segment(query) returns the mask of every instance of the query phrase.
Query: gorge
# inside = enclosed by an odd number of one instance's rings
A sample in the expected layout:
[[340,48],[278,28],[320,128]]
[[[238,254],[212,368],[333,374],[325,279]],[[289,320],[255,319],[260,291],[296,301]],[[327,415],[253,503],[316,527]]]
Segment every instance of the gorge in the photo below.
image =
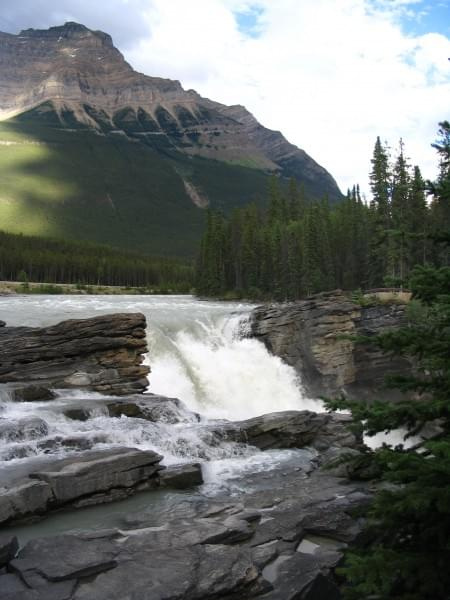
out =
[[[6,572],[0,571],[0,597],[9,600],[24,598],[123,599],[131,588],[131,598],[154,600],[158,598],[340,598],[331,570],[340,561],[342,547],[358,537],[361,525],[353,510],[369,503],[372,491],[367,481],[347,481],[343,468],[319,469],[345,452],[359,453],[362,442],[347,430],[348,416],[323,414],[321,403],[305,392],[295,369],[268,351],[261,342],[249,336],[261,314],[250,304],[203,302],[187,297],[25,297],[0,298],[2,319],[6,322],[0,331],[9,340],[13,331],[26,340],[21,355],[32,347],[33,327],[44,327],[33,332],[48,360],[47,378],[27,396],[25,378],[8,383],[2,358],[0,433],[2,438],[0,516],[4,521],[0,541]],[[104,372],[104,365],[87,360],[86,353],[103,357],[101,347],[109,345],[109,365],[119,369],[127,344],[138,350],[128,358],[141,369],[139,377],[149,369],[140,360],[147,342],[151,394],[134,394],[119,388],[117,378],[106,396],[94,391],[98,381],[93,373]],[[74,373],[65,372],[65,383],[47,347],[61,347],[60,359],[67,355],[60,338],[62,330],[73,339],[78,332],[91,331],[93,345],[72,353]],[[53,388],[50,376],[61,386],[50,398],[38,397],[45,386]],[[330,295],[308,301],[321,306],[323,318]],[[122,382],[133,381],[134,371],[121,371]],[[54,326],[67,318],[91,318]],[[17,535],[21,549],[16,559],[17,543],[12,536]],[[141,338],[146,316],[147,336]],[[23,374],[31,368],[23,360]],[[37,381],[44,371],[34,371]],[[33,524],[33,517],[47,516]]]

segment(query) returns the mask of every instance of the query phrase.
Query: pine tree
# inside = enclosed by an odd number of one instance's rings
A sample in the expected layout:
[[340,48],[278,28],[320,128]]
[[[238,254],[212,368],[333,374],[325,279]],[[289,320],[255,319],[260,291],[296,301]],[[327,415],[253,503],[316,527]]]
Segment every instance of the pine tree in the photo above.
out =
[[402,139],[400,139],[399,146],[399,153],[393,168],[392,179],[391,218],[391,228],[389,232],[390,243],[389,270],[393,281],[398,280],[402,286],[407,275],[406,264],[406,259],[408,246],[407,241],[407,236],[409,232],[409,218],[410,178],[408,164],[404,154],[404,144]]
[[[420,317],[410,320],[409,326],[378,336],[377,343],[382,350],[413,358],[417,366],[410,376],[392,378],[391,385],[414,395],[396,403],[375,401],[369,403],[341,400],[329,402],[329,408],[351,408],[355,421],[360,422],[367,435],[403,428],[408,436],[420,433],[423,426],[431,422],[435,424],[435,435],[408,450],[402,444],[394,448],[385,446],[373,452],[368,451],[364,461],[376,467],[382,480],[391,485],[382,487],[369,511],[364,545],[347,553],[344,566],[339,570],[345,578],[344,597],[349,600],[371,599],[376,600],[448,600],[450,587],[450,386],[450,267],[444,266],[438,268],[419,266],[412,272],[411,285],[416,302],[421,302]],[[444,196],[437,196],[437,201],[443,201],[450,178],[447,172],[447,182],[441,177],[435,185],[436,193],[443,192]],[[450,231],[445,236],[450,243]]]
[[[444,121],[439,124],[438,133],[440,137],[437,142],[431,145],[437,150],[440,159],[439,170],[439,175],[436,182],[427,182],[428,191],[433,195],[433,201],[431,207],[431,222],[432,232],[436,239],[446,234],[450,228],[450,122]],[[444,246],[434,253],[434,259],[439,264],[450,265],[450,249]]]
[[372,274],[372,284],[380,285],[388,271],[390,251],[390,241],[387,233],[391,226],[391,206],[390,206],[392,179],[389,164],[389,156],[387,147],[381,143],[380,137],[377,137],[372,160],[372,170],[370,174],[370,181],[373,198],[372,203],[372,213],[373,217],[372,224],[373,229],[371,254]]
[[425,184],[418,166],[415,166],[409,189],[409,204],[410,212],[408,221],[410,235],[408,251],[409,263],[409,270],[415,265],[421,264],[425,265],[428,259],[427,242],[429,217],[427,207],[425,193]]

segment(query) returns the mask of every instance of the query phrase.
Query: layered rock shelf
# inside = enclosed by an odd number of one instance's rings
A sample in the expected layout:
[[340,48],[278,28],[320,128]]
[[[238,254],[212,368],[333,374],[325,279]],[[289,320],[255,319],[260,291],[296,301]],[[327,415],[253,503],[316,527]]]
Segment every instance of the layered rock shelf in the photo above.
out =
[[277,472],[268,480],[265,491],[251,491],[233,499],[221,497],[169,508],[156,518],[151,511],[127,515],[123,528],[80,534],[63,535],[29,541],[14,559],[18,543],[13,537],[3,542],[7,573],[0,575],[0,589],[7,600],[122,600],[129,598],[144,600],[199,600],[261,598],[268,600],[338,600],[340,596],[332,571],[341,559],[343,548],[358,537],[362,523],[352,516],[355,510],[370,502],[370,496],[362,484],[342,485],[342,480],[316,472],[309,475],[292,463],[289,474]]
[[364,397],[381,391],[385,397],[388,392],[384,388],[386,375],[402,373],[411,369],[411,365],[406,359],[384,354],[374,346],[358,340],[361,336],[370,337],[406,323],[405,305],[396,303],[361,306],[351,301],[342,292],[334,291],[316,295],[304,300],[282,305],[257,307],[251,315],[251,335],[264,343],[269,350],[297,370],[307,391],[314,396],[335,396],[344,393],[351,397]]
[[[13,418],[0,418],[0,576],[0,600],[204,600],[258,598],[266,600],[339,600],[340,594],[333,568],[340,563],[345,546],[358,540],[364,522],[355,513],[371,503],[372,493],[369,482],[351,480],[335,460],[343,454],[357,455],[364,450],[362,440],[348,429],[352,421],[347,415],[294,411],[272,413],[241,421],[207,421],[188,409],[180,399],[140,393],[146,388],[148,368],[142,364],[145,349],[145,317],[140,314],[119,314],[65,322],[47,328],[0,327],[0,382]],[[75,532],[32,539],[23,545],[14,533],[14,527],[112,501],[124,501],[140,491],[144,498],[163,494],[164,500],[157,511],[150,499],[144,509],[122,512],[119,525],[97,530],[78,528]],[[227,484],[212,494],[203,485],[208,461],[236,457],[256,457],[265,468],[237,471]],[[146,448],[155,440],[166,449],[179,451],[182,461],[164,467],[162,455]],[[143,444],[140,449],[120,442],[114,436],[118,424]],[[373,316],[363,322],[376,330],[380,317]],[[341,306],[336,313],[331,312],[346,329]],[[320,322],[330,326],[334,319],[324,316]],[[14,413],[14,407],[26,407],[27,411]],[[64,423],[62,428],[52,429],[52,423]],[[78,387],[76,396],[65,391]],[[269,462],[272,452],[278,453],[275,461]],[[100,394],[83,394],[88,391],[104,392]]]
[[[148,385],[147,377],[150,368],[143,364],[144,356],[147,349],[145,328],[146,324],[145,315],[124,313],[101,316],[88,319],[68,320],[53,326],[41,328],[4,326],[0,328],[0,383],[16,383],[17,394],[25,394],[24,400],[31,399],[20,389],[39,386],[42,394],[46,393],[45,388],[75,388],[120,395],[144,391]],[[45,399],[37,392],[36,400]]]

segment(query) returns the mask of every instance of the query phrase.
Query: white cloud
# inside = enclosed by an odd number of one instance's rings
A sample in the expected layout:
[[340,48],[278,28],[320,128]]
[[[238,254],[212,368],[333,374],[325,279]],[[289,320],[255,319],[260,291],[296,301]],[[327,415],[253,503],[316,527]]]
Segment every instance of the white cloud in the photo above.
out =
[[[421,166],[426,176],[435,177],[436,156],[430,145],[435,136],[438,121],[448,118],[450,39],[436,33],[415,37],[404,34],[399,23],[399,9],[410,8],[417,0],[392,0],[374,3],[366,0],[260,0],[253,2],[234,0],[194,0],[188,3],[183,0],[154,0],[145,17],[153,35],[140,41],[126,56],[132,64],[146,73],[180,79],[185,88],[193,88],[203,95],[228,104],[245,104],[265,126],[282,131],[289,140],[303,148],[334,175],[342,189],[358,181],[367,190],[367,178],[374,141],[378,134],[395,146],[402,136],[411,160]],[[259,17],[259,37],[246,36],[239,30],[234,14],[253,7],[265,9]]]
[[[449,118],[450,78],[450,39],[432,31],[425,35],[415,36],[402,31],[402,20],[415,11],[417,17],[430,3],[420,0],[233,0],[112,0],[107,17],[100,5],[86,0],[59,0],[58,13],[111,33],[128,60],[135,68],[150,75],[179,79],[185,88],[193,88],[203,95],[227,104],[244,104],[265,126],[280,130],[290,141],[303,148],[334,175],[342,189],[358,181],[367,192],[367,177],[375,138],[378,134],[395,148],[400,137],[405,140],[407,153],[413,163],[419,164],[427,177],[434,178],[436,170],[436,155],[430,145],[436,134],[438,121]],[[30,19],[31,12],[19,14],[19,7],[39,7],[39,26],[56,23],[54,0],[2,0],[3,13],[12,22]],[[237,15],[252,12],[257,16],[257,35],[244,35]],[[28,20],[27,26],[37,26]]]

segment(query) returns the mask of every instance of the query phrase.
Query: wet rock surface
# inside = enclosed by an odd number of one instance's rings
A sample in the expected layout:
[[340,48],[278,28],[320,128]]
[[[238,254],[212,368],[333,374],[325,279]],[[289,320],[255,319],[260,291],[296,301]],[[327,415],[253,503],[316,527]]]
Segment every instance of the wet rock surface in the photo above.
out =
[[[151,509],[124,515],[121,526],[103,531],[80,531],[32,540],[19,550],[11,534],[0,540],[0,557],[6,568],[0,574],[0,599],[111,600],[129,598],[140,600],[240,599],[248,598],[317,600],[340,597],[332,569],[339,562],[344,547],[358,538],[363,523],[354,510],[368,505],[372,497],[365,482],[351,482],[319,468],[323,461],[342,451],[358,452],[360,441],[348,431],[349,419],[344,415],[317,414],[307,411],[290,411],[265,415],[244,421],[202,425],[179,401],[150,395],[149,407],[166,416],[164,427],[177,427],[184,417],[209,436],[214,434],[224,444],[245,443],[269,452],[285,447],[291,458],[266,470],[236,474],[227,487],[211,496],[197,491],[157,512]],[[141,490],[193,490],[203,482],[202,465],[195,463],[172,465],[162,470],[158,453],[130,448],[88,451],[80,447],[80,454],[63,459],[47,459],[0,491],[0,521],[4,526],[19,519],[41,518],[55,509],[70,510],[123,499]],[[145,411],[147,399],[132,395],[119,400],[97,399],[104,407],[114,406],[121,416],[112,416],[108,408],[109,419],[124,418],[154,426],[145,414],[126,416],[122,407],[136,407]],[[54,443],[56,438],[48,438],[38,443]]]
[[43,469],[33,469],[27,477],[0,488],[0,524],[26,517],[42,515],[54,509],[74,502],[78,507],[104,503],[119,499],[136,492],[137,488],[143,489],[159,485],[158,474],[162,457],[153,451],[143,451],[131,448],[121,448],[86,452],[78,456],[48,462]]
[[1,568],[10,562],[15,556],[19,548],[17,537],[5,534],[0,534],[0,568]]
[[186,463],[184,464],[171,466],[161,471],[159,478],[161,487],[168,487],[178,489],[184,489],[203,484],[202,468],[200,463]]
[[342,393],[354,397],[366,396],[382,389],[385,396],[389,393],[383,387],[385,376],[410,371],[411,365],[407,360],[385,354],[369,344],[354,340],[352,336],[372,336],[405,323],[405,304],[382,304],[364,307],[352,302],[340,290],[315,295],[304,300],[282,305],[257,307],[251,314],[251,336],[261,340],[271,352],[281,358],[297,370],[307,391],[316,396],[332,397]]
[[125,416],[135,418],[139,418],[154,422],[159,422],[172,424],[191,420],[200,421],[200,416],[186,409],[183,403],[178,398],[170,398],[153,394],[147,394],[115,400],[114,402],[107,402],[106,405],[110,417],[118,417]]
[[309,474],[302,470],[295,471],[296,459],[292,458],[287,471],[279,469],[245,478],[246,490],[232,496],[228,493],[211,498],[196,496],[155,516],[154,511],[127,515],[122,528],[103,531],[61,535],[29,541],[20,551],[17,557],[9,560],[6,574],[0,575],[0,589],[26,582],[27,593],[35,593],[36,598],[66,597],[70,600],[122,600],[126,598],[145,600],[247,598],[319,600],[339,598],[339,590],[333,576],[333,569],[338,563],[346,544],[356,539],[361,529],[362,521],[354,516],[356,509],[371,501],[366,485],[351,483],[315,469]]
[[144,315],[123,313],[84,319],[68,320],[53,326],[42,328],[20,327],[0,327],[0,383],[24,382],[28,385],[22,393],[29,396],[23,400],[35,399],[29,397],[37,387],[41,389],[41,397],[36,399],[42,400],[43,388],[73,388],[97,391],[104,393],[122,395],[144,391],[148,384],[146,377],[150,369],[143,364],[143,355],[147,350],[145,335],[146,322]]
[[317,413],[309,411],[285,411],[283,412],[271,413],[243,421],[237,422],[226,428],[227,434],[232,438],[255,446],[263,450],[278,448],[299,448],[310,447],[319,450],[328,450],[332,447],[358,448],[362,442],[348,428],[352,421],[349,416],[329,413]]
[[[11,457],[1,452],[3,463],[0,473],[0,600],[207,600],[252,598],[306,600],[339,599],[339,592],[333,573],[346,545],[357,540],[363,523],[356,511],[371,502],[369,483],[345,479],[345,470],[324,471],[320,467],[345,452],[359,453],[362,441],[350,431],[348,416],[306,411],[285,411],[236,422],[202,420],[198,414],[188,410],[180,400],[149,394],[124,394],[125,389],[135,389],[136,380],[129,371],[121,372],[107,395],[89,394],[75,398],[63,389],[87,374],[104,377],[97,369],[128,358],[140,362],[145,341],[139,328],[130,330],[130,323],[141,322],[141,315],[117,315],[117,327],[110,337],[92,333],[106,330],[109,317],[64,323],[44,330],[49,368],[44,386],[52,397],[45,399],[45,391],[32,389],[27,398],[15,397],[16,391],[37,385],[34,380],[14,381],[5,404],[33,413],[38,406],[40,417],[0,418],[0,438]],[[127,512],[107,530],[78,527],[63,534],[32,539],[19,548],[14,536],[14,526],[55,514],[125,499],[141,491],[144,498],[160,494],[165,499],[158,511],[152,503],[137,512]],[[158,446],[178,451],[184,462],[163,467],[157,452],[119,446],[113,435],[119,419],[128,432],[139,431],[139,440],[158,440]],[[224,473],[225,483],[211,492],[206,475],[210,457],[232,457],[255,456],[257,468]],[[44,366],[36,363],[36,339],[42,339],[42,330],[4,327],[26,332],[22,351],[18,348],[14,364],[44,376]],[[62,355],[63,362],[72,358],[93,370],[67,375],[69,383],[61,387],[62,373],[52,336],[66,349],[78,345],[77,327],[88,333],[76,356]],[[98,391],[90,379],[83,389]],[[88,339],[93,342],[95,351],[87,352]],[[69,339],[62,342],[60,325]],[[33,455],[33,461],[14,460]],[[6,364],[0,361],[0,376]],[[51,384],[60,387],[55,395]],[[191,461],[194,455],[204,462]],[[56,421],[61,429],[51,429]]]

